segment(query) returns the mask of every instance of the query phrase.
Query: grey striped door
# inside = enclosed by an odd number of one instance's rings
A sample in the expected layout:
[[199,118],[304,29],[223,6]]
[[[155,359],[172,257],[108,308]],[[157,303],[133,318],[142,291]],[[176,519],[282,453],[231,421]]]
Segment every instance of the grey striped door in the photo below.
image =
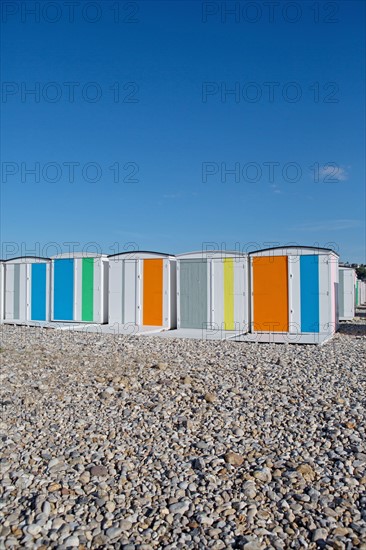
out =
[[185,328],[206,328],[207,322],[207,260],[180,260],[180,327]]

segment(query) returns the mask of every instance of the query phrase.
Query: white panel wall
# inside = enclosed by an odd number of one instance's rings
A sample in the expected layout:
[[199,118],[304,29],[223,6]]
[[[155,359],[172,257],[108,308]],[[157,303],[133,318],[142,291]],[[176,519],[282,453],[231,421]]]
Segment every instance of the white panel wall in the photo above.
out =
[[74,262],[74,321],[82,321],[82,259],[75,259]]
[[339,300],[342,304],[340,308],[340,320],[350,320],[354,318],[355,312],[355,273],[353,269],[345,268],[346,269],[340,268],[339,287]]
[[243,260],[237,261],[234,257],[234,310],[235,330],[246,331],[249,329],[249,300],[248,277],[248,262]]
[[168,262],[169,270],[169,297],[170,295],[169,304],[169,322],[167,328],[175,329],[177,326],[177,262],[174,260],[165,260]]
[[210,261],[211,264],[212,276],[211,280],[212,290],[211,317],[211,321],[213,325],[212,329],[224,329],[224,266],[223,261],[219,259]]
[[139,324],[141,316],[140,312],[137,308],[139,295],[140,295],[139,289],[141,278],[138,278],[138,260],[124,260],[124,288],[123,292],[124,314],[123,321],[125,324],[130,323]]
[[[5,320],[24,321],[28,320],[30,308],[29,288],[30,280],[29,275],[30,264],[23,264],[17,263],[17,269],[19,266],[19,287],[15,289],[15,264],[5,264],[4,282],[5,288]],[[14,310],[14,300],[17,300],[19,304],[18,312]]]
[[14,319],[14,265],[10,264],[6,264],[5,269],[5,319],[7,320]]
[[4,264],[0,262],[0,320],[1,322],[4,318],[4,297],[5,299],[4,290]]
[[288,256],[289,290],[289,332],[293,334],[301,334],[301,299],[300,276],[300,256]]
[[137,277],[137,260],[131,260],[115,259],[111,258],[109,264],[109,303],[108,320],[109,324],[117,323],[122,324],[132,323],[137,325],[137,287],[140,280]]
[[123,289],[123,268],[124,262],[119,260],[115,260],[112,258],[109,264],[109,318],[108,320],[109,324],[118,323],[123,323],[123,308],[122,310],[123,299],[122,295]]
[[[171,263],[168,259],[164,259],[163,262],[163,326],[169,328],[172,326],[171,305],[171,301],[172,293],[171,295],[172,282]],[[175,301],[175,294],[173,298]]]
[[51,316],[51,262],[48,262],[46,268],[46,320],[50,322]]
[[[233,257],[233,264],[234,286],[234,330],[239,331],[247,331],[249,324],[249,306],[248,302],[249,298],[248,283],[248,264],[246,260]],[[214,259],[208,262],[211,266],[212,278],[210,283],[212,300],[211,309],[211,321],[216,329],[225,329],[225,303],[224,298],[225,294],[224,289],[224,261],[221,259]]]
[[108,323],[108,303],[109,281],[109,263],[108,259],[104,258],[100,260],[102,261],[101,270],[102,275],[101,290],[102,303],[101,320],[102,323]]
[[[112,256],[109,260],[109,324],[116,323],[141,325],[143,317],[143,267],[145,257],[133,259],[114,259]],[[162,258],[163,262],[163,326],[167,328],[175,328],[177,312],[176,297],[176,262],[166,258]],[[152,259],[157,258],[153,255]]]
[[326,333],[332,333],[335,329],[333,315],[333,308],[331,303],[332,297],[332,279],[331,268],[328,256],[320,255],[319,258],[319,331],[321,334]]
[[94,261],[93,284],[93,317],[96,322],[103,323],[103,303],[104,299],[103,286],[103,263],[101,258],[96,258]]

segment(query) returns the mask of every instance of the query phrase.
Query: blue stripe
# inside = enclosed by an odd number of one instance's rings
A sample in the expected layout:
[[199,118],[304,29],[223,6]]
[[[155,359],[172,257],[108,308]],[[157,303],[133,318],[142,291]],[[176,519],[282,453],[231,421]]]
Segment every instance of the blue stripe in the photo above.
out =
[[54,320],[58,320],[73,321],[74,288],[74,261],[71,259],[58,259],[54,261]]
[[40,263],[38,264],[32,264],[31,267],[31,320],[46,321],[46,269],[47,265],[44,263]]
[[306,255],[300,257],[300,282],[301,304],[301,332],[319,332],[319,257],[314,255]]

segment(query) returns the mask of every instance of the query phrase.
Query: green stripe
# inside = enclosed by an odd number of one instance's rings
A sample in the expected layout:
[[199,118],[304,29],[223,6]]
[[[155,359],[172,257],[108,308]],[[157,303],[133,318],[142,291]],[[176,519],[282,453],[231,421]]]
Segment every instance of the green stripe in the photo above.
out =
[[93,305],[94,283],[94,258],[83,258],[82,261],[82,321],[93,321]]

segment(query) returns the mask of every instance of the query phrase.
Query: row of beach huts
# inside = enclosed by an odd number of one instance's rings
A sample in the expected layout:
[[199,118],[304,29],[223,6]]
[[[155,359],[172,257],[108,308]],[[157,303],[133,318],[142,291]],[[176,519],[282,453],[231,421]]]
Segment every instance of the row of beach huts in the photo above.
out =
[[352,320],[355,314],[355,307],[366,303],[366,283],[357,279],[355,269],[339,266],[339,257],[333,250],[323,248],[287,246],[260,250],[246,254],[223,251],[202,251],[176,255],[138,251],[107,255],[84,253],[62,254],[49,258],[29,256],[0,261],[0,319],[1,323],[28,324],[47,326],[94,325],[112,327],[134,326],[138,328],[138,333],[154,333],[166,336],[189,337],[208,336],[247,341],[309,343],[323,343],[337,331],[340,320]]

